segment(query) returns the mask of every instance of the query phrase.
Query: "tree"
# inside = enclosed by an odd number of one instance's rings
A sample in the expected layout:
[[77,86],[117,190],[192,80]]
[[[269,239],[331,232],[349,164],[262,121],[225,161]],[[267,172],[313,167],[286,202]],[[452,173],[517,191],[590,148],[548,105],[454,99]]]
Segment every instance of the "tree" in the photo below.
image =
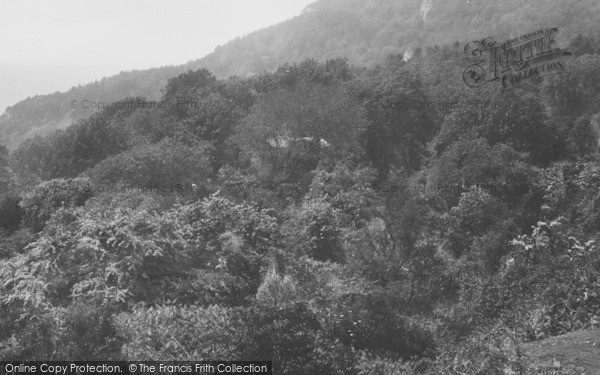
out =
[[187,117],[190,109],[193,108],[194,102],[198,95],[210,91],[211,87],[216,83],[216,79],[208,69],[200,69],[195,71],[189,70],[188,72],[181,74],[177,77],[170,79],[167,85],[163,99],[166,102],[170,104],[169,110],[173,113],[178,120]]
[[5,229],[11,231],[16,230],[19,226],[21,222],[22,211],[19,205],[21,198],[17,196],[11,195],[0,196],[0,230]]
[[494,196],[499,198],[508,203],[517,204],[526,198],[532,170],[528,165],[520,161],[521,155],[505,144],[498,144],[492,147],[488,145],[485,139],[479,138],[470,139],[465,137],[456,142],[445,152],[439,157],[432,161],[431,165],[426,171],[429,186],[437,191],[451,207],[457,204],[460,194],[470,186],[477,185],[485,187]]
[[11,191],[13,187],[13,178],[12,171],[9,165],[9,154],[8,149],[4,146],[0,144],[0,199]]
[[565,156],[566,150],[565,141],[559,129],[547,120],[544,107],[537,97],[528,96],[520,97],[513,92],[508,91],[495,99],[502,104],[492,109],[488,120],[482,128],[480,134],[487,139],[489,144],[493,146],[500,143],[509,145],[517,152],[526,153],[528,159],[532,164],[544,166]]
[[596,77],[600,74],[600,57],[597,55],[583,55],[569,61],[563,73],[544,80],[542,88],[542,92],[547,100],[554,116],[573,116],[578,117],[584,115],[592,115],[600,112],[599,97],[600,99],[600,85],[597,80],[589,78]]
[[142,145],[114,156],[108,157],[85,173],[98,184],[106,184],[110,186],[119,183],[135,187],[152,187],[160,189],[159,191],[173,191],[173,189],[185,189],[190,190],[193,183],[201,187],[204,193],[210,190],[207,179],[212,173],[211,162],[212,150],[210,146],[204,142],[189,146],[170,138],[166,138],[155,144]]
[[234,277],[237,284],[231,286],[232,293],[239,292],[238,301],[244,300],[250,294],[254,294],[261,283],[261,276],[265,270],[270,254],[280,246],[280,233],[275,219],[267,214],[266,210],[259,209],[256,205],[245,202],[238,205],[216,193],[204,199],[181,208],[182,220],[190,226],[188,240],[190,245],[189,258],[189,264],[199,269],[222,272]]
[[236,129],[233,142],[246,152],[249,157],[258,157],[267,167],[267,175],[278,183],[295,180],[316,167],[319,160],[324,159],[328,153],[334,160],[354,155],[359,151],[358,136],[367,124],[362,110],[339,85],[327,86],[301,81],[291,89],[277,89],[266,94],[260,98],[249,114]]
[[372,170],[367,168],[352,168],[351,163],[338,163],[330,170],[319,167],[316,171],[308,191],[303,200],[298,206],[290,207],[287,213],[287,219],[283,226],[289,248],[297,255],[306,255],[315,260],[345,263],[348,257],[347,250],[344,245],[345,237],[349,236],[353,231],[360,230],[372,217],[376,200],[370,187],[376,173]]
[[24,196],[22,200],[19,204],[23,211],[23,220],[26,225],[37,231],[43,229],[46,223],[55,212],[62,208],[66,208],[79,207],[84,205],[86,201],[94,195],[94,191],[93,186],[88,178],[78,178],[74,179],[57,179],[44,182],[37,186],[30,192]]
[[[163,288],[148,288],[143,275],[169,275],[179,271],[186,262],[184,256],[187,243],[182,236],[186,230],[173,211],[157,213],[157,206],[145,196],[138,193],[100,195],[82,207],[76,204],[82,197],[72,192],[67,196],[57,188],[65,187],[64,181],[52,181],[45,187],[51,199],[41,200],[41,193],[26,198],[24,208],[37,213],[61,198],[70,200],[53,213],[36,240],[29,245],[26,251],[7,260],[0,270],[0,308],[4,312],[18,311],[17,317],[28,323],[16,325],[7,334],[19,337],[18,344],[24,348],[19,357],[48,358],[101,358],[114,357],[119,348],[112,329],[112,315],[140,297],[152,303],[161,296]],[[31,331],[36,332],[37,342],[48,343],[48,347],[28,355],[26,350],[35,350],[27,335]],[[34,203],[43,203],[41,210],[34,210]]]
[[200,358],[218,358],[222,360],[239,360],[238,343],[243,330],[239,312],[234,310],[217,306],[202,307],[198,306],[181,307],[177,306],[159,306],[146,308],[138,305],[133,311],[119,314],[115,320],[119,336],[124,338],[123,353],[126,358],[132,360],[194,361]]
[[399,76],[393,75],[383,77],[374,87],[369,88],[370,92],[375,92],[368,97],[369,105],[368,116],[370,123],[364,138],[364,145],[368,158],[378,169],[380,176],[380,180],[385,180],[391,170],[413,172],[419,169],[427,155],[426,146],[434,134],[435,126],[433,119],[433,111],[430,104],[434,103],[429,101],[423,90],[422,83],[417,77],[404,74]]

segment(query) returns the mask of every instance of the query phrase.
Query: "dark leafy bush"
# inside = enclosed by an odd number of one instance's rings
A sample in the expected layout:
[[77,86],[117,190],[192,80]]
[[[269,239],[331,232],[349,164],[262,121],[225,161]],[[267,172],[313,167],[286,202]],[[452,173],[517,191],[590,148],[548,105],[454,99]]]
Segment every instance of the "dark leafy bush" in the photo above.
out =
[[416,356],[434,356],[436,345],[432,333],[426,329],[412,322],[410,318],[400,315],[386,299],[383,294],[371,294],[369,295],[350,295],[339,301],[332,309],[332,334],[346,344],[356,348],[368,350],[407,359]]
[[130,360],[146,360],[157,361],[182,360],[195,361],[201,358],[205,360],[239,360],[240,356],[238,349],[240,337],[243,331],[237,311],[217,306],[212,306],[205,308],[194,306],[187,307],[169,306],[159,306],[147,308],[138,305],[132,312],[119,314],[115,320],[118,334],[125,342],[122,349],[123,358]]
[[0,259],[4,258],[8,258],[15,254],[22,253],[28,244],[36,240],[36,235],[28,228],[23,228],[5,236],[0,235]]
[[132,149],[105,159],[86,173],[95,183],[113,185],[119,183],[135,187],[152,187],[166,189],[183,187],[189,194],[193,183],[201,190],[199,194],[206,194],[210,188],[207,184],[207,179],[211,174],[211,147],[206,144],[199,144],[190,146],[173,139],[166,138],[155,144],[141,145]]
[[39,185],[31,192],[25,195],[20,203],[23,210],[23,217],[25,224],[35,230],[41,230],[53,213],[60,208],[77,207],[83,206],[86,201],[93,196],[94,192],[92,183],[87,178],[77,178],[75,179],[57,179],[44,182]]
[[11,232],[17,229],[21,223],[22,213],[21,209],[19,205],[21,198],[16,196],[7,196],[0,198],[0,230],[3,228]]
[[314,313],[302,302],[281,307],[273,308],[254,308],[246,311],[244,322],[247,329],[241,343],[241,358],[248,360],[268,360],[273,361],[274,373],[297,374],[305,374],[304,369],[312,367],[313,361],[313,355],[315,348],[315,342],[320,325]]
[[108,360],[120,357],[121,343],[117,336],[113,321],[113,309],[109,309],[87,302],[77,301],[66,307],[54,308],[50,314],[53,320],[51,336],[53,348],[52,358],[56,360]]

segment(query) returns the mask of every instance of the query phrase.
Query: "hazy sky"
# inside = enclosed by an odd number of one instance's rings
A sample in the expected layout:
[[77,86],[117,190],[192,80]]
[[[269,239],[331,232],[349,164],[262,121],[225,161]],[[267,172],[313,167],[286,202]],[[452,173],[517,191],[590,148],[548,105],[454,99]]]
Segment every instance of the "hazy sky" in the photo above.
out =
[[172,64],[176,65],[200,58],[213,51],[216,46],[224,44],[234,38],[297,16],[303,8],[315,0],[86,0],[0,0],[0,114],[7,105],[11,105],[28,96],[66,90],[72,86],[115,74],[123,70],[142,69]]

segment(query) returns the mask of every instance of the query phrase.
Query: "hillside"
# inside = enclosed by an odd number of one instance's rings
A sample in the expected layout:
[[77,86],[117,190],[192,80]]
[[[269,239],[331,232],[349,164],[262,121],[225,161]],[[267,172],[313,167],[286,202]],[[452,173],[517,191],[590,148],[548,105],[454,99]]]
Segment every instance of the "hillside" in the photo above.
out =
[[[183,66],[128,73],[63,93],[33,98],[11,109],[3,119],[10,122],[12,139],[77,122],[48,136],[27,138],[11,151],[0,145],[0,358],[12,361],[122,361],[271,360],[273,374],[294,375],[585,374],[596,367],[600,310],[600,38],[570,34],[591,29],[599,4],[531,1],[525,7],[511,1],[498,5],[487,0],[402,2],[404,9],[385,1],[321,1],[305,9],[301,17],[232,42],[205,59]],[[552,62],[565,68],[561,73],[540,77],[533,64],[509,68],[528,84],[506,90],[499,81],[480,87],[465,86],[465,45],[454,38],[471,38],[461,30],[502,38],[547,26],[560,28],[567,55]],[[127,96],[127,105],[111,105],[89,116],[69,107],[98,98],[111,102]],[[222,60],[220,76],[243,70],[272,69],[252,76],[219,78],[206,68],[191,70],[217,57]],[[548,53],[547,33],[528,45],[533,60]],[[264,56],[282,59],[292,59],[317,54],[318,58],[271,67]],[[140,94],[165,104],[185,98],[184,106],[146,106]],[[318,60],[339,53],[348,58]],[[381,51],[378,41],[391,47]]]
[[28,98],[9,108],[0,118],[0,143],[12,149],[23,139],[36,134],[46,134],[53,130],[66,127],[74,120],[87,117],[94,111],[89,108],[70,108],[70,102],[76,99],[79,103],[85,99],[97,102],[109,102],[129,96],[142,96],[157,100],[168,79],[188,70],[207,68],[219,78],[235,75],[244,75],[272,70],[280,64],[300,61],[307,58],[314,58],[320,61],[346,56],[351,63],[361,66],[371,66],[380,62],[387,56],[406,52],[420,46],[430,46],[458,41],[464,42],[489,36],[504,39],[545,27],[560,27],[561,38],[568,39],[579,33],[594,36],[598,35],[597,21],[600,17],[600,3],[594,0],[571,0],[561,1],[545,0],[509,1],[497,2],[489,0],[320,0],[308,6],[299,16],[285,22],[260,30],[216,48],[214,52],[205,57],[187,64],[140,71],[127,72],[92,83],[76,87],[66,92]]
[[577,331],[540,341],[524,344],[522,348],[524,352],[532,361],[548,371],[561,369],[564,373],[595,375],[600,374],[600,330],[596,329]]

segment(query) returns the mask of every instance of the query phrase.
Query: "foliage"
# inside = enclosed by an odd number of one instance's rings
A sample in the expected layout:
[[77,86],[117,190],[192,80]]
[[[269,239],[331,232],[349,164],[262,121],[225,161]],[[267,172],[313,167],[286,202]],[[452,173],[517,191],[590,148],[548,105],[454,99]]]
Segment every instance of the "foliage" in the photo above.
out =
[[45,182],[39,185],[32,191],[23,197],[22,201],[19,204],[23,211],[23,219],[25,224],[35,230],[41,230],[54,212],[59,209],[64,208],[79,207],[85,204],[86,201],[93,196],[94,192],[92,183],[87,178],[77,178],[75,179],[57,179]]
[[9,154],[8,149],[4,146],[0,144],[0,198],[1,198],[14,187],[11,185],[14,183],[13,180],[12,172],[9,167]]
[[106,184],[110,186],[119,183],[135,187],[154,187],[164,190],[178,189],[190,192],[194,183],[202,189],[205,194],[210,188],[206,181],[212,173],[210,162],[211,154],[210,146],[204,143],[188,146],[168,138],[154,144],[139,146],[120,154],[105,159],[86,173],[94,181],[98,184]]
[[0,234],[0,259],[5,258],[9,258],[14,255],[18,253],[22,253],[28,244],[36,239],[36,235],[28,228],[21,228],[9,234]]
[[528,339],[536,339],[568,332],[597,324],[600,314],[600,297],[598,293],[598,273],[600,269],[600,258],[592,240],[584,243],[571,236],[565,226],[564,219],[560,218],[549,223],[539,222],[530,236],[521,236],[513,241],[514,250],[503,271],[503,286],[507,288],[509,301],[517,301],[524,297],[534,297],[539,307],[528,314],[532,319],[524,326]]
[[262,96],[236,131],[233,141],[247,153],[248,157],[258,159],[256,163],[260,173],[273,180],[278,184],[297,181],[304,174],[314,169],[322,159],[331,157],[340,158],[358,152],[358,136],[366,124],[363,112],[340,85],[325,86],[300,80],[292,89],[277,89]]
[[[33,98],[12,108],[0,120],[11,133],[26,121],[25,132],[47,120],[73,116],[73,125],[44,137],[30,137],[10,153],[0,147],[0,358],[20,359],[272,360],[276,374],[446,374],[528,373],[537,371],[521,355],[520,343],[600,325],[598,227],[600,223],[598,145],[600,118],[597,102],[597,38],[581,36],[571,42],[575,55],[564,72],[523,89],[467,88],[461,81],[465,63],[462,45],[447,38],[463,38],[466,24],[479,40],[496,24],[498,38],[523,32],[522,15],[542,26],[553,20],[570,20],[588,5],[583,24],[599,9],[589,0],[559,5],[534,0],[550,12],[535,12],[523,2],[432,0],[429,12],[420,0],[366,2],[333,0],[313,3],[300,18],[245,38],[258,44],[235,56],[249,56],[217,71],[172,68],[169,76],[156,69],[150,82],[141,82],[145,74],[131,73],[129,83],[110,89],[111,80],[72,90],[73,95],[117,92],[137,103],[141,92],[170,106],[110,106],[85,119],[82,112],[65,108],[61,94]],[[342,45],[309,43],[287,58],[297,58],[307,51],[351,51],[350,59],[315,60],[279,65],[258,51],[287,50],[288,35],[271,32],[306,27],[317,41],[344,34]],[[253,70],[266,66],[274,68],[251,77],[216,78],[224,71]],[[229,61],[230,47],[221,47],[212,55]],[[352,64],[357,58],[379,64],[362,69]],[[322,36],[323,25],[335,25]],[[55,112],[44,110],[52,102]]]
[[367,157],[378,169],[380,178],[386,178],[390,170],[414,172],[420,169],[427,156],[426,146],[435,133],[435,124],[429,103],[433,103],[424,91],[421,78],[408,72],[398,75],[385,72],[380,79],[376,81],[377,86],[363,88],[369,101],[368,114],[371,123],[364,135],[364,140]]
[[507,215],[499,201],[482,189],[475,187],[461,195],[458,205],[451,209],[447,228],[446,245],[449,251],[456,257],[464,256],[481,268],[494,270],[498,267],[501,257],[505,255],[508,243],[511,239],[511,233],[515,233],[515,226],[512,219],[505,219]]
[[257,302],[263,305],[268,306],[277,307],[282,304],[292,301],[295,297],[296,293],[296,285],[289,275],[282,276],[277,273],[273,267],[267,274],[263,282],[258,289],[256,297]]
[[241,333],[241,329],[239,313],[231,309],[214,306],[204,308],[196,306],[184,307],[163,305],[147,308],[137,305],[132,312],[119,314],[115,319],[118,335],[126,341],[121,351],[124,358],[130,360],[192,361],[201,358],[219,358],[219,360],[234,360],[239,358],[239,352],[236,343]]
[[277,308],[272,307],[268,308],[263,307],[248,309],[244,315],[245,333],[240,343],[241,351],[241,358],[249,360],[273,360],[273,372],[289,374],[319,373],[342,374],[349,373],[353,361],[352,352],[338,342],[324,336],[320,329],[320,325],[314,313],[303,303],[296,303]]
[[22,213],[19,205],[20,201],[20,198],[16,196],[7,196],[0,198],[0,230],[14,231],[18,228],[21,222],[21,217]]
[[181,208],[181,213],[184,223],[190,226],[186,238],[190,246],[188,253],[192,266],[222,271],[238,280],[245,280],[246,288],[241,288],[244,294],[239,297],[243,298],[255,293],[261,282],[261,274],[266,268],[269,253],[280,244],[280,236],[276,221],[263,210],[259,210],[256,206],[248,203],[236,204],[216,194],[203,200]]

